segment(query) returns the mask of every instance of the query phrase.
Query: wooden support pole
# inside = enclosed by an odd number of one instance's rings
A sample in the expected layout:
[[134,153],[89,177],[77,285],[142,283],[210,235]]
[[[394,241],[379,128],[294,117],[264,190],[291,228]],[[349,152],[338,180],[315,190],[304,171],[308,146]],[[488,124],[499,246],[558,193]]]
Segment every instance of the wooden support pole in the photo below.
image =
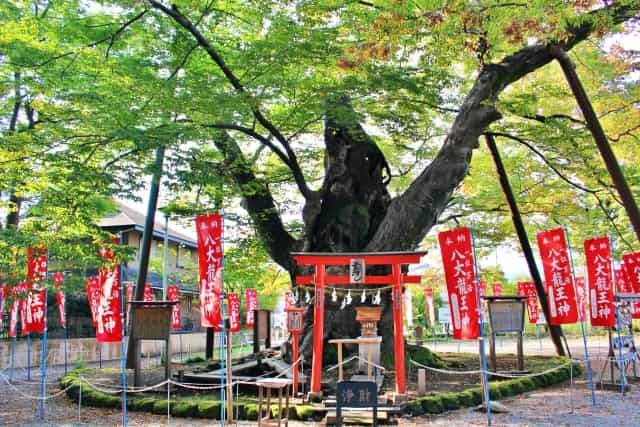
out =
[[[494,139],[491,134],[486,134],[485,138],[493,159],[502,189],[511,211],[512,219],[531,277],[535,285],[537,294],[546,319],[551,319],[547,295],[541,276],[537,267],[533,253],[519,209],[509,182],[507,174]],[[555,347],[557,354],[561,356],[566,355],[562,340],[562,331],[561,326],[549,325],[550,336]]]
[[558,46],[551,46],[551,52],[559,63],[562,69],[590,130],[617,191],[638,239],[640,242],[640,211],[613,151],[608,141],[586,92],[575,70],[575,66],[564,50]]

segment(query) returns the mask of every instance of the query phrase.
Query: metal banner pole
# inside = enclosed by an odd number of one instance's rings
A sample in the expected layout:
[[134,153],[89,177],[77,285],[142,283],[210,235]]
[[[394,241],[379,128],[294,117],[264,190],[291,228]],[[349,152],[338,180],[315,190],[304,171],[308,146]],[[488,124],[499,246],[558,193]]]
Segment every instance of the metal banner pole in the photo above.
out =
[[475,252],[475,237],[473,228],[470,228],[472,240],[472,251],[474,259],[475,277],[475,287],[478,306],[480,325],[480,335],[479,339],[480,355],[482,370],[483,372],[481,376],[486,405],[487,415],[487,425],[492,426],[491,402],[490,397],[488,372],[485,347],[484,330],[485,325],[484,316],[484,311],[482,307],[482,302],[480,298],[479,283],[479,271],[478,264]]
[[17,342],[17,339],[14,335],[12,342],[11,350],[10,369],[10,373],[9,380],[11,384],[13,381],[14,364],[15,360],[15,350]]
[[[584,349],[585,353],[585,361],[589,383],[590,390],[591,394],[592,406],[596,406],[595,390],[594,388],[592,372],[589,354],[588,349],[586,336],[584,324],[584,317],[580,321],[581,332],[583,340]],[[576,281],[572,251],[568,228],[564,226],[565,235],[567,242],[567,246],[569,254],[574,292],[574,295],[578,295],[576,287]]]
[[221,268],[220,272],[221,276],[221,292],[220,309],[221,313],[220,352],[220,356],[221,388],[220,393],[221,397],[220,418],[221,427],[224,427],[226,415],[226,355],[226,332],[225,328],[226,318],[226,312],[224,302],[226,299],[226,294],[224,290],[224,215],[221,208],[221,245],[222,249],[221,262]]
[[47,317],[47,292],[45,288],[40,292],[44,292],[45,297],[44,298],[45,301],[44,306],[44,327],[42,343],[41,369],[40,392],[40,405],[39,411],[41,420],[44,420],[45,394],[46,377],[47,361]]
[[[614,302],[614,306],[616,323],[617,334],[619,362],[619,366],[621,387],[621,394],[625,396],[626,380],[625,369],[623,364],[624,362],[622,358],[622,343],[620,331],[621,331],[620,315],[619,305]],[[612,258],[612,276],[613,280],[612,287],[615,282],[615,269],[613,265],[614,242],[612,236],[610,236],[610,242]],[[610,361],[612,368],[612,382],[614,382],[613,377],[613,361]],[[614,347],[614,356],[615,354],[615,344]]]
[[31,342],[30,333],[28,333],[27,336],[27,380],[30,381],[31,379],[31,350]]
[[[125,312],[126,308],[125,299],[125,288],[123,280],[124,278],[124,267],[122,263],[120,263],[120,281],[121,313],[122,340],[121,343],[121,360],[122,382],[122,423],[123,427],[127,427],[127,384],[126,361],[126,333]],[[119,243],[122,244],[124,240],[122,231],[119,234]]]

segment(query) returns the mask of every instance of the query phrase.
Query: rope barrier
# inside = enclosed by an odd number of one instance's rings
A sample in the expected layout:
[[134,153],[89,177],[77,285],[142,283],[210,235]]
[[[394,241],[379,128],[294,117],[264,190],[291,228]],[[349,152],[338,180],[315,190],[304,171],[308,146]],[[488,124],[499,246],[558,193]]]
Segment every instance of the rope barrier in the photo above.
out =
[[506,378],[530,378],[540,376],[563,368],[572,364],[575,360],[570,360],[561,365],[549,369],[541,372],[528,374],[510,374],[480,370],[460,371],[455,371],[430,367],[422,364],[410,358],[410,363],[428,370],[439,373],[453,375],[473,375],[483,373],[488,375]]
[[53,394],[45,396],[35,396],[24,392],[10,382],[7,377],[0,373],[0,377],[4,380],[7,385],[19,394],[29,399],[41,401],[45,401],[51,399],[60,395],[64,393],[70,389],[74,385],[71,385]]

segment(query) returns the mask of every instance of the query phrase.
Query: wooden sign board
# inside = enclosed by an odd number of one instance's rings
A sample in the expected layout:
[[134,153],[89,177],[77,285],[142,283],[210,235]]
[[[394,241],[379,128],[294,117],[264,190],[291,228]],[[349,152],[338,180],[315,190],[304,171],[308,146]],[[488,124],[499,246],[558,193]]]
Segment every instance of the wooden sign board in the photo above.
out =
[[134,324],[131,337],[134,339],[151,340],[168,340],[170,335],[172,307],[171,305],[163,306],[140,306],[134,305],[132,308]]
[[377,427],[377,408],[378,404],[377,389],[376,383],[372,381],[341,381],[337,383],[336,406],[336,426],[342,426],[342,412],[343,408],[373,408],[373,425]]
[[506,332],[522,332],[524,327],[524,302],[519,300],[490,300],[488,307],[489,307],[489,312],[491,329],[493,333]]

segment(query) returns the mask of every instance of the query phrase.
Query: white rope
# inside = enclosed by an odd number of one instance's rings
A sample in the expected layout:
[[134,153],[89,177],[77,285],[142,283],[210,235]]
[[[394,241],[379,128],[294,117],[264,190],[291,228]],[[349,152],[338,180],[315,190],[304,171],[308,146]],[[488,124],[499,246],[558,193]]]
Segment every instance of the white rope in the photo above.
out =
[[4,375],[0,374],[0,375],[7,385],[14,390],[19,394],[29,399],[36,400],[43,400],[45,401],[56,397],[64,393],[70,389],[73,385],[68,386],[68,387],[57,392],[53,394],[42,397],[43,396],[35,396],[24,392],[10,382]]
[[456,375],[471,375],[483,373],[488,375],[506,378],[528,378],[540,376],[560,369],[573,363],[575,361],[570,360],[561,365],[549,369],[541,372],[528,374],[510,374],[480,370],[462,371],[455,371],[430,367],[410,359],[410,363],[425,369],[443,374]]
[[357,359],[368,365],[372,366],[381,370],[382,371],[383,371],[387,370],[383,367],[374,363],[370,362],[366,359],[362,358],[358,355],[354,355],[349,358],[345,360],[341,363],[339,363],[327,369],[327,371],[331,371],[334,370],[340,366],[344,365],[348,363],[349,363],[355,359]]

